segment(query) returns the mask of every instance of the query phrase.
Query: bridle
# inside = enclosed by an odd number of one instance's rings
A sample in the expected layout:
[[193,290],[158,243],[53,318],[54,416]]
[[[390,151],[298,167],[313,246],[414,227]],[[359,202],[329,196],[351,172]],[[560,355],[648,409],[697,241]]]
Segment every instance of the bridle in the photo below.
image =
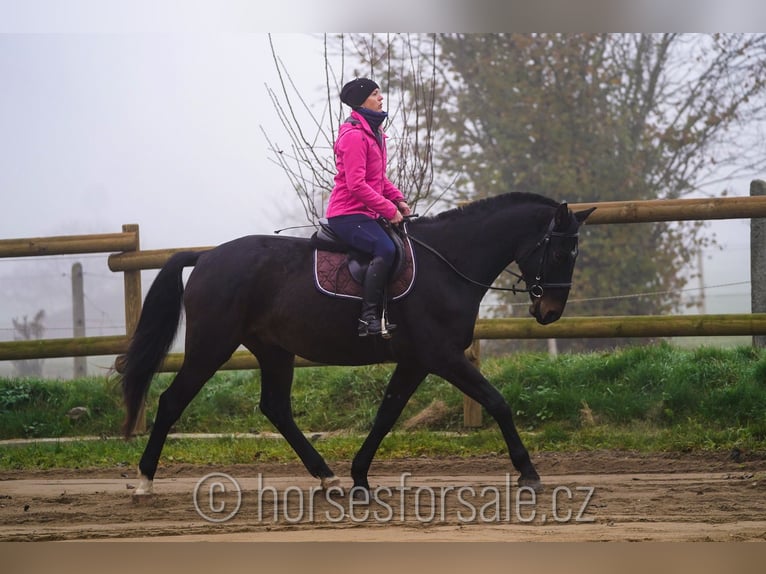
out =
[[[523,275],[506,268],[505,272],[517,278],[516,283],[507,288],[494,286],[477,281],[467,276],[456,267],[434,248],[407,232],[407,237],[433,254],[448,266],[460,277],[470,283],[488,289],[516,293],[528,293],[535,298],[541,298],[547,289],[554,288],[571,288],[572,284],[571,278],[577,255],[577,241],[572,251],[574,255],[570,258],[570,267],[569,272],[570,282],[549,282],[544,279],[545,266],[549,256],[552,238],[573,239],[578,240],[579,232],[570,233],[555,231],[555,216],[549,224],[544,236],[524,255],[516,258],[519,267],[539,250],[543,250],[539,260],[538,267],[534,282],[530,286]],[[522,281],[528,284],[524,289],[518,285]]]
[[[534,282],[531,286],[521,292],[529,292],[534,298],[541,298],[547,288],[571,288],[572,284],[571,278],[574,270],[574,267],[578,252],[577,247],[577,241],[579,237],[579,232],[570,233],[555,231],[555,218],[551,220],[545,234],[537,243],[533,248],[524,255],[516,259],[519,266],[526,260],[530,258],[534,253],[542,247],[543,252],[540,258],[537,271]],[[545,281],[543,276],[546,263],[548,259],[551,248],[551,242],[552,238],[572,239],[576,240],[572,251],[573,255],[570,259],[568,274],[570,280],[566,282],[553,282]],[[524,279],[523,275],[514,272],[507,269],[504,271],[518,278],[516,285]]]

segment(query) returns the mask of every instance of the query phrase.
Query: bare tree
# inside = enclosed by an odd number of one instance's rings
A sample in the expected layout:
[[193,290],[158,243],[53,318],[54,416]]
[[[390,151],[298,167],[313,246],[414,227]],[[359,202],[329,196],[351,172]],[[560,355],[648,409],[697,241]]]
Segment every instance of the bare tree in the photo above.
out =
[[433,156],[435,95],[437,87],[435,62],[437,45],[435,36],[399,34],[371,35],[342,35],[335,36],[323,35],[323,55],[326,90],[316,101],[306,100],[305,94],[277,54],[272,41],[271,46],[273,61],[279,77],[279,88],[266,87],[290,143],[281,145],[264,131],[273,159],[283,170],[300,200],[308,220],[314,224],[323,214],[333,183],[335,172],[333,145],[339,126],[345,119],[345,112],[339,98],[340,86],[353,77],[364,75],[376,80],[387,94],[389,117],[385,128],[392,146],[389,150],[389,178],[404,194],[414,211],[419,201],[431,198],[434,186]]

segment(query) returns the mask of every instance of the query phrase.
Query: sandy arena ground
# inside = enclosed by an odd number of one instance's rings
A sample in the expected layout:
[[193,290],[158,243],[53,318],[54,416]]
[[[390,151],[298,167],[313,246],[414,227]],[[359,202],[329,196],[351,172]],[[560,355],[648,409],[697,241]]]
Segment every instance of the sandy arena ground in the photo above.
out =
[[[168,464],[160,467],[153,496],[135,500],[132,493],[137,483],[133,471],[123,468],[100,470],[61,470],[1,473],[0,479],[0,541],[98,540],[187,541],[721,541],[766,541],[766,453],[663,454],[657,455],[604,451],[584,453],[538,453],[533,456],[546,488],[538,496],[515,486],[516,477],[505,456],[463,459],[412,459],[374,463],[369,478],[377,498],[367,505],[339,491],[322,492],[299,463],[223,467],[201,467]],[[343,488],[350,488],[349,464],[334,464]],[[203,479],[212,472],[225,474]]]

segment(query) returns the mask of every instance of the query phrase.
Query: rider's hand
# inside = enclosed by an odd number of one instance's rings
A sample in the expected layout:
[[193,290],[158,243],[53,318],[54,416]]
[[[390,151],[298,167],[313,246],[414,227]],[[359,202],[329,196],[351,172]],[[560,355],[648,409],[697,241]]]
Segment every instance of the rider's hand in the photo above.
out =
[[396,225],[404,221],[404,218],[401,212],[397,210],[395,214],[392,218],[388,219],[391,224]]
[[407,203],[406,201],[400,201],[397,205],[398,208],[400,213],[404,216],[408,216],[412,214],[411,208],[410,207]]

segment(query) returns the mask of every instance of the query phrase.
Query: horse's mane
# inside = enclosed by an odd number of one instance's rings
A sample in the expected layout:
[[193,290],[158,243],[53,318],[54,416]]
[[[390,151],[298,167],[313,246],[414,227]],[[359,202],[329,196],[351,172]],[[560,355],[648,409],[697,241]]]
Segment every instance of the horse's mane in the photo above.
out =
[[462,215],[480,215],[484,213],[490,214],[510,206],[525,203],[541,204],[553,207],[557,206],[558,202],[550,198],[537,194],[525,192],[511,192],[489,197],[474,201],[463,206],[448,210],[433,216],[429,216],[418,219],[418,222],[438,222],[446,220],[452,220],[456,217]]

